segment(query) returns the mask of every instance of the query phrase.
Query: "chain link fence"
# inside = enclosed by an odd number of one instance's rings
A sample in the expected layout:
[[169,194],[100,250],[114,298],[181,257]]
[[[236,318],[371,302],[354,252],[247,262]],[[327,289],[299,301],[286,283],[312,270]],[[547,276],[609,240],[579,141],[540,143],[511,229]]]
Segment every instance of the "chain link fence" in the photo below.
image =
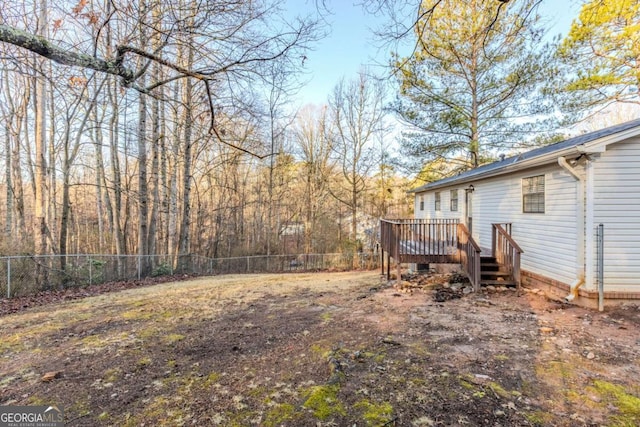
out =
[[176,260],[166,255],[106,255],[86,254],[76,255],[18,256],[0,257],[0,298],[8,298],[33,294],[42,291],[88,286],[97,284],[122,281],[139,280],[149,277],[168,276],[176,274],[208,275],[229,274],[301,272],[337,270],[347,270],[355,268],[372,269],[379,267],[379,255],[372,253],[340,254],[328,254],[274,255],[236,257],[230,258],[210,258],[197,255],[179,255]]

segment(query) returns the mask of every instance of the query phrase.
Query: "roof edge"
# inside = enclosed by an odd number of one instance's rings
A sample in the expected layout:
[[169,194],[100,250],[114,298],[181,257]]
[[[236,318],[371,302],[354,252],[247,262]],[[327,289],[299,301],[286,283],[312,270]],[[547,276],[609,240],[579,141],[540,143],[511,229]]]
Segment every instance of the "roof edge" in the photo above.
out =
[[[484,179],[555,162],[558,157],[574,154],[581,154],[600,153],[605,151],[609,145],[640,135],[640,120],[635,120],[586,134],[573,137],[552,145],[537,148],[506,159],[487,164],[477,169],[473,169],[457,176],[444,178],[407,191],[407,194],[415,194],[450,186]],[[527,159],[520,159],[528,154],[554,145],[561,145],[561,147],[548,152],[544,152]],[[583,139],[608,130],[612,132],[590,140],[583,141]],[[573,140],[575,140],[574,144],[563,146]],[[617,131],[613,130],[625,126],[630,126]],[[490,169],[482,171],[483,167],[490,167]],[[502,165],[495,165],[498,163],[505,163]]]

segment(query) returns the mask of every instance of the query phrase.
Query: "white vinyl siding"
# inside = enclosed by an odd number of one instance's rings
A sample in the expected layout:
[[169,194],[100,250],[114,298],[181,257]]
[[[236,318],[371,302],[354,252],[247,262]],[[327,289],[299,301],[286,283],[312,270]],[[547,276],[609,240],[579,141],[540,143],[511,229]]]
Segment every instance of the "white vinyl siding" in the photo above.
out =
[[[491,223],[513,223],[513,238],[523,248],[522,268],[568,284],[572,283],[576,277],[577,230],[576,225],[577,206],[576,195],[576,181],[556,165],[473,182],[475,189],[473,193],[473,235],[482,248],[490,251],[492,230]],[[545,175],[545,195],[546,203],[544,215],[523,214],[522,209],[522,178],[536,175]],[[458,212],[452,212],[448,210],[435,212],[432,203],[421,218],[457,218],[463,221],[465,199],[461,197]],[[438,190],[441,194],[443,206],[447,206],[451,188],[442,188]],[[433,200],[434,191],[422,193]],[[458,189],[463,196],[465,185]]]
[[[605,291],[640,292],[640,136],[607,146],[604,153],[591,155],[593,171],[593,211],[584,213],[585,217],[579,219],[581,203],[576,193],[580,184],[556,163],[490,178],[440,188],[442,211],[434,212],[434,190],[420,193],[425,196],[425,209],[420,218],[457,218],[464,222],[466,199],[465,190],[471,183],[476,190],[472,193],[473,203],[473,235],[483,249],[489,249],[491,245],[491,223],[513,223],[513,238],[524,249],[521,268],[570,285],[582,272],[584,260],[576,260],[580,240],[589,241],[593,236],[594,252],[585,254],[586,260],[596,266],[595,234],[598,224],[604,224],[604,250],[605,260],[604,277]],[[545,214],[523,213],[522,200],[522,179],[544,174],[545,184]],[[457,188],[459,192],[458,212],[450,212],[450,191]],[[572,169],[586,182],[584,160],[580,160]],[[593,230],[578,229],[577,223],[590,223],[592,218]]]
[[[492,223],[513,223],[513,237],[523,250],[522,268],[548,277],[569,284],[576,278],[576,246],[578,242],[576,224],[577,207],[576,196],[576,181],[556,165],[539,169],[475,182],[473,222],[474,236],[483,248],[491,248]],[[522,178],[528,177],[545,174],[545,195],[546,203],[544,216],[522,213]]]
[[[450,189],[440,191],[440,211],[435,211],[435,196],[434,191],[415,194],[415,201],[416,211],[415,218],[420,219],[458,219],[462,221],[462,217],[464,209],[464,201],[459,195],[458,207],[458,211],[450,211]],[[419,211],[420,201],[421,196],[425,198],[424,211]],[[464,194],[464,190],[460,190],[458,194]]]
[[635,138],[608,147],[606,152],[594,161],[594,227],[601,223],[604,225],[604,277],[605,291],[640,291],[640,138]]

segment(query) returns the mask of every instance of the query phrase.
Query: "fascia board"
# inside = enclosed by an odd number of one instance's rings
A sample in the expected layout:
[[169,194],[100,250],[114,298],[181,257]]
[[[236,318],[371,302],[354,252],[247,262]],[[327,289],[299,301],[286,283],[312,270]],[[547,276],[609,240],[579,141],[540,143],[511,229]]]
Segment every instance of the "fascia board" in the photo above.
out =
[[602,153],[606,151],[608,145],[609,145],[640,135],[640,127],[634,127],[624,131],[613,134],[581,145],[577,147],[580,152],[585,154],[594,153]]
[[499,169],[496,169],[483,173],[437,185],[418,191],[410,189],[410,193],[419,194],[424,193],[443,188],[469,183],[473,183],[483,179],[501,176],[515,172],[549,164],[555,163],[558,157],[573,154],[580,154],[575,146],[566,149],[547,154],[534,158],[512,164]]
[[603,137],[597,139],[593,141],[544,154],[533,158],[511,164],[501,168],[493,169],[484,173],[462,178],[459,180],[454,180],[441,184],[437,184],[425,189],[419,189],[409,190],[407,194],[420,194],[447,187],[458,186],[462,184],[472,183],[482,179],[490,178],[500,176],[514,172],[524,170],[557,162],[557,157],[594,153],[602,153],[606,151],[607,146],[636,136],[640,136],[640,125],[627,130]]

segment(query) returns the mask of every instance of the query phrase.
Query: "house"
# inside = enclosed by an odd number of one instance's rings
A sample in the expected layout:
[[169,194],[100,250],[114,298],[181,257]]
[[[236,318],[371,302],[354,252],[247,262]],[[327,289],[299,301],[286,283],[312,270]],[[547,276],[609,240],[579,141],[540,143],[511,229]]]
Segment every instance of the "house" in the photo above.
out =
[[463,224],[484,254],[495,244],[496,229],[510,235],[507,239],[519,246],[520,268],[518,280],[525,286],[534,287],[586,306],[593,306],[600,302],[613,303],[640,299],[640,120],[635,120],[546,146],[419,187],[411,191],[415,197],[415,219],[420,220],[455,220]]

